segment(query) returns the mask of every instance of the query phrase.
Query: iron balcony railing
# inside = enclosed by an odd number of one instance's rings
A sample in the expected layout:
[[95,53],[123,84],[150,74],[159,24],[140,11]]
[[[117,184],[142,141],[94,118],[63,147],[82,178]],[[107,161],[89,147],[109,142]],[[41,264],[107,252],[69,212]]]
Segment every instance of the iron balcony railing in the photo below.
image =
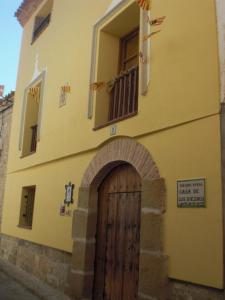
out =
[[140,69],[136,65],[116,78],[115,78],[112,90],[110,94],[109,116],[108,118],[110,122],[114,120],[123,118],[133,114],[137,112],[138,108],[138,70]]
[[31,127],[31,139],[30,150],[31,154],[32,152],[36,152],[37,142],[37,130],[38,126],[36,125],[35,125]]

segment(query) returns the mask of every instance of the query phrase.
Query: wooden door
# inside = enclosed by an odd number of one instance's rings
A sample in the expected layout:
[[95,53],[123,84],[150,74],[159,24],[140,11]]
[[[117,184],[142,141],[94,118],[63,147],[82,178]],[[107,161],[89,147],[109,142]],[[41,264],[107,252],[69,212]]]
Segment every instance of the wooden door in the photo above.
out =
[[110,95],[108,121],[112,121],[123,118],[136,113],[138,109],[138,97],[139,67],[138,68],[139,60],[139,27],[123,37],[120,41],[120,48],[119,71],[119,75],[113,81],[113,86]]
[[131,32],[122,38],[121,37],[120,44],[120,72],[126,71],[136,66],[138,66],[139,62],[139,28],[137,28]]
[[132,166],[125,164],[114,169],[108,177],[104,181],[100,187],[99,192],[97,235],[95,266],[94,293],[94,300],[137,300],[138,298],[139,251],[140,231],[141,182],[140,178],[136,171]]

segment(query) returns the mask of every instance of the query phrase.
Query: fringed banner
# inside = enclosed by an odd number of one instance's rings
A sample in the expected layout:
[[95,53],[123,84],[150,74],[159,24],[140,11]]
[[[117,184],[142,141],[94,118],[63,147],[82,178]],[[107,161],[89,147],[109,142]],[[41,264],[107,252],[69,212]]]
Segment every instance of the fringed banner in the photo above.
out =
[[67,99],[68,94],[71,93],[71,86],[69,84],[65,84],[65,85],[61,87],[60,97],[59,102],[59,107],[61,107],[65,105],[66,105]]
[[145,42],[154,35],[160,32],[162,30],[158,30],[158,31],[153,32],[148,35],[144,36],[143,41]]
[[38,87],[31,87],[29,90],[29,94],[33,97],[36,102],[39,102],[39,98],[40,88]]
[[149,19],[151,18],[147,17],[147,21],[150,25],[151,26],[156,26],[161,25],[164,21],[166,17],[167,16],[163,16],[152,20]]
[[106,82],[94,82],[96,83],[92,83],[90,86],[91,91],[96,91],[101,90],[106,86]]
[[71,93],[71,89],[70,85],[64,85],[66,86],[62,86],[61,89],[63,93]]
[[142,9],[147,11],[150,10],[150,0],[136,0],[136,1],[138,4]]

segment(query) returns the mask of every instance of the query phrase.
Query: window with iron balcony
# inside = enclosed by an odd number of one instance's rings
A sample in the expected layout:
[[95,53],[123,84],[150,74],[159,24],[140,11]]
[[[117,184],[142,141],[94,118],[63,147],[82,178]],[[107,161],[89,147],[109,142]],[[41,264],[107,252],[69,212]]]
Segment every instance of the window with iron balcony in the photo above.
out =
[[105,83],[96,90],[95,115],[95,129],[97,129],[133,116],[137,114],[138,110],[139,69],[139,30],[140,14],[139,7],[134,3],[133,3],[99,31],[99,47],[97,69],[97,83]]

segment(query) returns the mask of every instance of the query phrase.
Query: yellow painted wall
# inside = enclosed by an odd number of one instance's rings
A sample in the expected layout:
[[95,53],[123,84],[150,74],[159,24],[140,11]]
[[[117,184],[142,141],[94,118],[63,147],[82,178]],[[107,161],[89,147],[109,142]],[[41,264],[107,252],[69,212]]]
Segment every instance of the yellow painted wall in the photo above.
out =
[[[169,256],[169,273],[170,277],[219,288],[223,287],[222,264],[222,216],[219,120],[219,89],[216,23],[214,2],[210,0],[172,0],[164,1],[152,0],[152,18],[163,15],[167,17],[160,33],[152,38],[150,62],[151,68],[151,81],[148,94],[144,97],[140,97],[138,115],[117,124],[117,136],[131,136],[148,148],[159,168],[161,176],[165,178],[167,189],[167,212],[165,218],[165,234],[166,252]],[[111,1],[107,0],[85,2],[81,0],[74,1],[70,0],[54,0],[51,23],[35,42],[31,45],[34,16],[30,20],[24,29],[11,136],[8,171],[2,227],[3,233],[68,251],[72,251],[71,227],[72,217],[59,217],[59,208],[64,198],[64,185],[71,181],[75,183],[74,208],[77,202],[78,188],[86,168],[101,144],[110,138],[109,127],[93,131],[95,119],[87,120],[87,103],[88,99],[92,34],[92,26],[104,13]],[[39,70],[47,70],[44,98],[40,140],[35,154],[22,159],[18,146],[22,106],[24,91],[31,81],[33,76],[36,54],[39,54]],[[180,179],[199,178],[206,178],[206,191],[207,209],[177,209],[176,204],[176,181]],[[36,191],[33,227],[32,231],[18,228],[22,186],[37,185]],[[65,106],[59,108],[60,87],[68,82],[71,86],[71,93]]]
[[[11,147],[9,166],[10,171],[28,167],[28,166],[93,148],[109,137],[109,127],[93,133],[94,119],[87,120],[87,105],[89,90],[90,62],[92,37],[92,25],[102,16],[110,2],[109,0],[97,5],[95,1],[91,1],[88,6],[81,0],[76,1],[66,0],[62,4],[59,0],[55,0],[50,25],[31,46],[31,42],[34,18],[30,20],[25,28],[22,46],[21,58],[18,79],[14,118],[12,130],[12,140],[14,145],[19,135],[23,95],[25,87],[29,84],[33,76],[36,54],[39,54],[39,70],[47,69],[41,136],[37,154],[21,161],[17,146]],[[151,44],[151,81],[148,95],[139,99],[139,113],[136,117],[118,124],[118,133],[125,136],[128,132],[131,137],[169,127],[192,119],[218,112],[219,104],[218,61],[215,10],[212,0],[198,0],[198,4],[193,0],[188,1],[171,0],[167,1],[153,1],[152,18],[165,14],[167,18],[162,28],[162,32],[154,37]],[[60,89],[67,82],[71,83],[72,92],[65,107],[59,109],[59,103]],[[86,135],[79,135],[81,123]],[[77,137],[71,140],[71,135]],[[63,143],[56,136],[62,138]]]
[[[169,257],[169,277],[215,287],[219,288],[223,288],[223,257],[222,202],[221,187],[220,148],[215,146],[220,143],[220,137],[218,128],[220,125],[220,120],[218,115],[212,117],[206,118],[151,135],[137,140],[147,147],[152,155],[159,169],[161,177],[165,178],[166,182],[167,196],[165,220],[165,240],[166,252]],[[206,208],[177,208],[177,180],[190,179],[196,178],[206,178]]]
[[[220,171],[220,147],[215,147],[219,142],[220,137],[218,129],[220,116],[216,115],[150,135],[139,138],[136,140],[145,146],[151,154],[159,169],[161,176],[166,179],[167,197],[167,211],[165,215],[165,237],[166,253],[169,257],[169,273],[170,277],[221,288],[223,284],[222,243],[222,212]],[[86,168],[97,150],[85,153],[27,170],[10,174],[8,176],[4,209],[2,231],[7,234],[71,252],[72,247],[71,228],[72,217],[60,217],[59,209],[64,200],[65,192],[64,185],[70,181],[75,183],[74,203],[71,210],[77,206],[78,188]],[[177,179],[206,178],[206,208],[194,209],[177,209],[176,186]],[[22,186],[36,185],[36,192],[33,225],[32,231],[18,228]]]
[[[118,69],[119,45],[119,40],[120,39],[105,32],[101,32],[100,34],[99,47],[99,51],[101,54],[98,59],[97,82],[102,82],[109,81],[113,78],[118,75]],[[95,127],[103,124],[108,121],[109,97],[110,99],[107,89],[99,90],[101,91],[97,91],[97,96],[96,94],[97,100],[96,106],[95,123]]]

